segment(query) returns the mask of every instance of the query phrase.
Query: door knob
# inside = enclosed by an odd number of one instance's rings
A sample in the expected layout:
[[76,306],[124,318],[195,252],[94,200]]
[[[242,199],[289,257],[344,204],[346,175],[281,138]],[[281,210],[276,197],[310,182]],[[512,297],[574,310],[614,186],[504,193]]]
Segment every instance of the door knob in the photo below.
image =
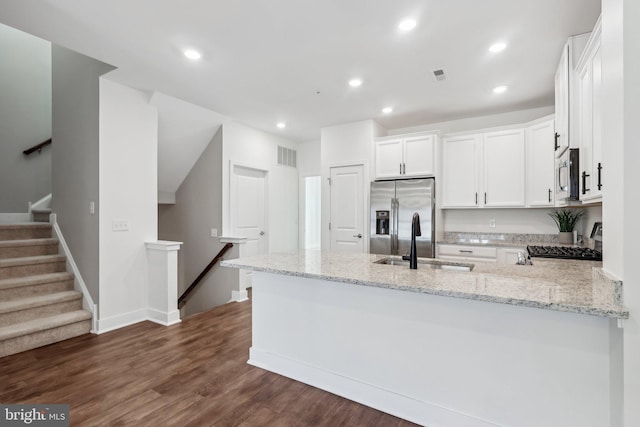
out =
[[263,232],[262,230],[259,234],[261,235],[259,236],[264,236],[265,234],[264,230]]
[[362,238],[362,234],[360,233],[358,234],[354,234],[353,237]]

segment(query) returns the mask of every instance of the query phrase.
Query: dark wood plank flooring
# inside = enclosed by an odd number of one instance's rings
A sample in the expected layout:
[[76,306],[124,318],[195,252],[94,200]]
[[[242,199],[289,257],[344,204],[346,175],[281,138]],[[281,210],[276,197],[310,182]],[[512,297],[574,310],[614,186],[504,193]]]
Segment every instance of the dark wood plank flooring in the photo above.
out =
[[0,359],[0,403],[70,403],[72,426],[322,426],[410,426],[414,424],[315,388],[246,364],[251,340],[251,302],[228,304],[183,320],[181,324],[170,327],[144,322],[101,335],[86,335],[59,343]]

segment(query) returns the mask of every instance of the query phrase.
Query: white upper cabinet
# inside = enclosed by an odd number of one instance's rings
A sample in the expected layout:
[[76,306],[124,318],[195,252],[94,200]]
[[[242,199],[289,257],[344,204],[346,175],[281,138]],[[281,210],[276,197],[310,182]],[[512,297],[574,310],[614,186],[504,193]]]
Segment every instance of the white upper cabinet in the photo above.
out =
[[384,179],[417,177],[434,176],[434,150],[436,137],[434,134],[416,135],[391,137],[377,138],[374,143],[375,157],[375,179]]
[[483,182],[484,186],[483,201],[485,207],[525,207],[525,138],[523,129],[512,130],[484,133],[483,154]]
[[479,206],[478,194],[479,190],[479,161],[482,144],[482,134],[443,138],[442,147],[443,160],[442,165],[442,179],[443,183],[441,200],[443,208],[466,208]]
[[556,157],[559,157],[570,147],[576,148],[578,144],[579,101],[579,81],[575,65],[584,49],[589,37],[589,33],[570,37],[563,48],[558,67],[555,76],[555,149]]
[[390,140],[375,141],[375,179],[394,178],[402,174],[403,153],[402,148],[402,139],[394,139]]
[[526,192],[527,206],[534,207],[546,207],[555,205],[555,193],[554,189],[555,181],[555,167],[554,144],[555,140],[554,131],[554,120],[547,121],[527,127],[525,136],[526,142],[526,177],[527,187]]
[[570,43],[566,43],[563,49],[559,65],[556,72],[555,77],[555,143],[554,147],[556,156],[561,156],[569,146],[569,75],[570,71],[569,58],[569,47]]
[[580,118],[579,123],[580,145],[580,201],[589,203],[601,201],[603,184],[602,141],[602,66],[600,44],[600,38],[601,30],[599,19],[577,66],[577,71],[579,78],[579,89]]

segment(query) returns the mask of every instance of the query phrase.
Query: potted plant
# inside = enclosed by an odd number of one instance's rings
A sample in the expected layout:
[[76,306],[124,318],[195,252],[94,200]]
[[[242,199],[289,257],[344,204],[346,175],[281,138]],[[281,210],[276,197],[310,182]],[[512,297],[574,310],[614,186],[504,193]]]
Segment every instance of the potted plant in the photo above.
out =
[[554,221],[558,227],[559,231],[559,243],[564,244],[573,244],[573,232],[576,225],[585,213],[585,211],[581,209],[577,210],[561,209],[563,210],[555,210],[549,213],[549,215]]

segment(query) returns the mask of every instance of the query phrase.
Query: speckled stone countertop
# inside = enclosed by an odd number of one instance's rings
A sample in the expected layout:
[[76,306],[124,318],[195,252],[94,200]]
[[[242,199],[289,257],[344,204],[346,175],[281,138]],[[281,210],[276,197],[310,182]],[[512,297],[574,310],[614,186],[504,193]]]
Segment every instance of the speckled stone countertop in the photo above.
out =
[[[411,270],[406,266],[382,265],[374,262],[390,256],[369,254],[349,254],[302,250],[296,253],[263,255],[223,261],[222,266],[294,276],[438,295],[593,315],[612,318],[628,318],[628,311],[622,304],[622,283],[609,277],[601,270],[601,262],[545,259],[534,259],[534,266],[528,266],[476,262],[471,272],[438,269],[426,264],[419,264],[417,270]],[[430,263],[464,264],[437,260],[423,259]]]
[[[468,232],[449,232],[444,232],[443,237],[436,243],[461,245],[523,248],[529,245],[556,246],[573,246],[575,245],[560,244],[558,241],[558,234],[534,234],[512,233],[490,233]],[[574,246],[579,246],[593,248],[593,242],[588,236],[580,236],[583,242]]]

